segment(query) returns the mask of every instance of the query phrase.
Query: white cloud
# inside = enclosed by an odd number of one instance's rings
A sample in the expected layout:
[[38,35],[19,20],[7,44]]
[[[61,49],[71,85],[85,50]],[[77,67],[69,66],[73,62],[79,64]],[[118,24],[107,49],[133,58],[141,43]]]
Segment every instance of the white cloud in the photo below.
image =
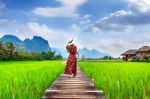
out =
[[[147,6],[150,6],[149,3],[145,3],[150,1],[146,0],[139,0],[134,0],[131,2],[129,2],[128,6],[129,6],[127,10],[119,10],[112,13],[102,18],[101,18],[95,22],[92,22],[92,20],[88,21],[86,21],[90,19],[88,18],[90,17],[86,16],[80,20],[78,24],[74,24],[70,27],[73,27],[71,28],[73,32],[78,32],[83,33],[85,34],[79,34],[78,37],[79,43],[82,47],[93,48],[97,49],[103,52],[109,53],[109,54],[114,56],[118,56],[125,51],[129,49],[137,49],[145,45],[150,45],[150,41],[149,32],[150,30],[148,24],[150,24],[150,13],[148,13],[150,8]],[[141,6],[139,3],[139,7],[136,3],[132,3],[134,2],[141,3]],[[147,31],[147,33],[145,33],[145,28]],[[115,35],[119,33],[120,35]],[[138,35],[141,34],[140,36]],[[143,32],[142,30],[143,28]]]
[[40,7],[33,10],[33,12],[34,14],[47,17],[77,17],[78,15],[73,11],[65,7],[57,8],[49,8],[51,7],[44,8]]
[[84,15],[82,19],[88,19],[92,16],[88,14],[87,14],[85,15]]
[[41,35],[45,37],[47,34],[52,35],[50,34],[54,32],[54,31],[48,28],[45,24],[41,24],[41,26],[39,23],[33,22],[29,22],[28,21],[27,26],[31,34],[39,35],[40,36]]
[[110,15],[108,15],[104,17],[99,19],[99,20],[94,23],[93,24],[94,27],[96,27],[105,32],[105,31],[122,32],[129,32],[131,31],[137,26],[150,24],[150,0],[124,0],[128,2],[128,9],[126,10],[119,10],[109,14]]
[[128,11],[128,12],[124,10],[120,10],[118,11],[117,11],[113,13],[111,13],[109,17],[117,17],[130,15],[133,13],[130,11]]
[[29,23],[25,23],[27,24],[21,27],[16,29],[16,34],[20,37],[22,37],[22,39],[26,38],[30,38],[34,36],[40,36],[44,38],[49,41],[50,46],[52,47],[63,48],[65,47],[67,42],[71,39],[75,37],[73,34],[70,34],[66,32],[63,32],[49,28],[48,26],[44,24],[40,24],[36,22],[27,22]]
[[0,19],[0,24],[7,23],[8,19]]
[[81,27],[76,24],[71,24],[73,25],[69,26],[68,30],[69,28],[69,31],[80,32],[82,31]]
[[104,52],[105,52],[116,57],[120,56],[121,54],[122,53],[127,50],[132,49],[138,49],[143,46],[146,45],[146,46],[150,46],[150,37],[140,36],[142,38],[139,38],[139,36],[135,36],[134,39],[132,39],[133,37],[130,39],[125,38],[123,39],[120,38],[119,40],[119,38],[115,39],[100,39],[94,42],[98,42],[96,43],[95,44],[95,48],[97,48]]
[[63,6],[73,9],[75,9],[86,2],[88,1],[86,0],[56,0],[59,1]]
[[131,11],[126,12],[128,11],[121,10],[119,11],[117,11],[113,13],[111,13],[107,16],[102,18],[99,20],[95,22],[93,26],[99,28],[104,31],[108,31],[119,32],[128,32],[130,31],[135,27],[131,25],[126,23],[126,22],[130,21],[126,19],[133,14],[132,13]]
[[35,8],[32,12],[37,15],[41,16],[50,17],[77,17],[78,15],[77,11],[79,6],[80,6],[87,2],[87,0],[56,0],[62,5],[59,7],[53,7],[55,8],[49,7],[41,7]]
[[92,21],[90,19],[86,19],[81,21],[78,23],[81,25],[86,25],[90,23]]
[[[128,49],[130,45],[129,42],[125,42],[124,40],[118,39],[103,39],[99,40],[99,42],[97,44],[97,48],[99,48],[104,51],[112,55],[120,56],[119,55],[119,53],[121,53],[126,49]],[[127,45],[129,46],[124,46]]]
[[16,20],[3,19],[0,19],[0,26],[6,26],[16,23]]
[[134,11],[140,13],[149,13],[150,11],[150,0],[128,0],[129,4],[129,8]]
[[89,32],[94,33],[102,33],[102,30],[100,28],[93,26],[91,27],[91,31]]

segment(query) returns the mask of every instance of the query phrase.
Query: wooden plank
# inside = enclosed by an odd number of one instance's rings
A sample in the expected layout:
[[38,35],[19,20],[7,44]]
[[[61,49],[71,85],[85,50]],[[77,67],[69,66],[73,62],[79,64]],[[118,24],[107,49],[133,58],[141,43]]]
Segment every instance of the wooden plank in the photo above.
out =
[[60,90],[65,89],[63,90],[72,89],[76,89],[89,90],[95,90],[97,89],[93,86],[82,86],[84,85],[76,86],[64,86],[58,85],[54,85],[53,88],[48,88],[51,89],[58,90],[56,89]]
[[[78,95],[101,95],[101,97],[103,92],[102,91],[94,90],[80,90],[82,89],[75,90],[71,90],[67,89],[69,90],[46,90],[45,93],[47,95],[54,94],[65,94]],[[49,93],[50,93],[51,94],[49,94]]]
[[[89,84],[85,84],[81,83],[83,84],[68,84],[71,86],[94,86],[94,84],[93,83]],[[63,86],[67,86],[69,85],[64,83],[60,84],[59,84],[56,83],[52,85],[59,85]]]
[[44,95],[43,99],[98,99],[96,96],[92,95],[62,95],[56,96],[58,95],[54,95],[50,97],[45,97]]
[[65,74],[61,74],[59,78],[53,83],[49,89],[45,91],[45,93],[42,98],[43,99],[104,99],[103,95],[102,97],[103,92],[98,90],[97,91],[94,85],[94,82],[87,77],[86,76],[81,70],[78,66],[77,70],[77,74],[76,77],[75,77],[71,79],[67,76]]
[[72,82],[62,81],[58,81],[53,84],[69,84],[67,85],[72,84],[88,84],[86,85],[90,84],[94,84],[91,82],[82,82],[84,81],[78,82]]

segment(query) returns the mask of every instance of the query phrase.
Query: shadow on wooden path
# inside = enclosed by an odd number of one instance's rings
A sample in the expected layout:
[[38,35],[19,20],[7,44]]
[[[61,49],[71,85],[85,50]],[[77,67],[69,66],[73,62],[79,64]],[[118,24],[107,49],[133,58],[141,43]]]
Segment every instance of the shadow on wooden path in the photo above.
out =
[[63,74],[61,74],[59,78],[54,82],[50,88],[46,90],[42,98],[43,99],[104,99],[104,97],[102,95],[103,92],[96,89],[96,87],[94,85],[93,81],[92,81],[87,77],[86,76],[78,66],[77,68],[77,76],[71,79],[67,77]]

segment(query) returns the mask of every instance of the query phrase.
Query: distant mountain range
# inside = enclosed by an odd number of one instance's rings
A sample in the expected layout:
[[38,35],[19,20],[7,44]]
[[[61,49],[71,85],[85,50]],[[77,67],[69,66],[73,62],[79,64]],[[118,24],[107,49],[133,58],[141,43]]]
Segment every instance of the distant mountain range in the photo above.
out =
[[109,54],[103,53],[95,49],[90,50],[85,47],[81,49],[79,49],[79,56],[82,57],[84,55],[85,58],[101,58],[105,56],[109,56],[107,55]]
[[[5,35],[1,38],[0,39],[1,40],[4,42],[12,42],[16,47],[17,49],[18,47],[24,49],[25,51],[32,52],[37,52],[50,51],[50,50],[54,51],[58,54],[60,54],[64,57],[66,58],[68,56],[68,52],[67,54],[66,50],[55,48],[51,48],[48,43],[48,41],[43,38],[39,36],[35,36],[31,39],[28,38],[24,40],[20,40],[18,37],[11,35]],[[86,48],[79,49],[79,55],[80,59],[84,54],[85,58],[99,58],[109,55],[105,53],[102,53],[99,51],[95,49],[90,50],[85,47]]]
[[[101,58],[105,56],[109,56],[109,54],[105,53],[103,53],[95,49],[89,50],[91,49],[87,49],[86,47],[82,48],[81,50],[81,48],[77,51],[79,52],[78,55],[79,53],[78,58],[82,58],[84,56],[86,58],[92,58],[96,59],[97,58]],[[52,50],[57,52],[58,53],[62,55],[66,58],[68,56],[68,52],[67,54],[66,50],[54,48],[52,48]]]
[[48,51],[52,49],[49,47],[48,41],[42,38],[43,37],[35,36],[31,39],[28,38],[24,40],[23,41],[18,38],[18,37],[11,35],[5,35],[1,38],[0,39],[1,40],[4,42],[11,42],[18,48],[19,47],[25,50],[25,51],[32,52],[39,52]]

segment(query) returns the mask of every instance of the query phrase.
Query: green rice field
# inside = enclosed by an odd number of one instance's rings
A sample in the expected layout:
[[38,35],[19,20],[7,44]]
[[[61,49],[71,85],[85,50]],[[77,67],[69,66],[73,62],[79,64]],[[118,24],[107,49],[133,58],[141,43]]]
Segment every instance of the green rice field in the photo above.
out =
[[84,61],[86,62],[80,62],[79,64],[82,69],[87,75],[89,77],[94,80],[96,85],[99,88],[97,89],[103,90],[103,94],[105,95],[106,99],[150,99],[150,63],[145,63],[127,62],[93,62],[88,62]]
[[59,61],[30,61],[24,62],[26,61],[20,62],[15,61],[13,62],[0,62],[0,99],[41,99],[43,93],[52,83],[63,71],[64,70],[65,62]]
[[[93,61],[87,62],[89,61],[82,61],[84,62],[79,62],[79,64],[81,68],[87,75],[89,77],[94,80],[96,85],[98,89],[103,90],[104,93],[103,93],[106,98],[107,99],[150,99],[150,63],[146,63],[126,62],[101,62]],[[41,99],[41,97],[46,89],[49,88],[53,81],[55,81],[59,75],[63,72],[65,66],[65,62],[63,61],[15,61],[11,61],[9,62],[0,62],[0,99]]]

